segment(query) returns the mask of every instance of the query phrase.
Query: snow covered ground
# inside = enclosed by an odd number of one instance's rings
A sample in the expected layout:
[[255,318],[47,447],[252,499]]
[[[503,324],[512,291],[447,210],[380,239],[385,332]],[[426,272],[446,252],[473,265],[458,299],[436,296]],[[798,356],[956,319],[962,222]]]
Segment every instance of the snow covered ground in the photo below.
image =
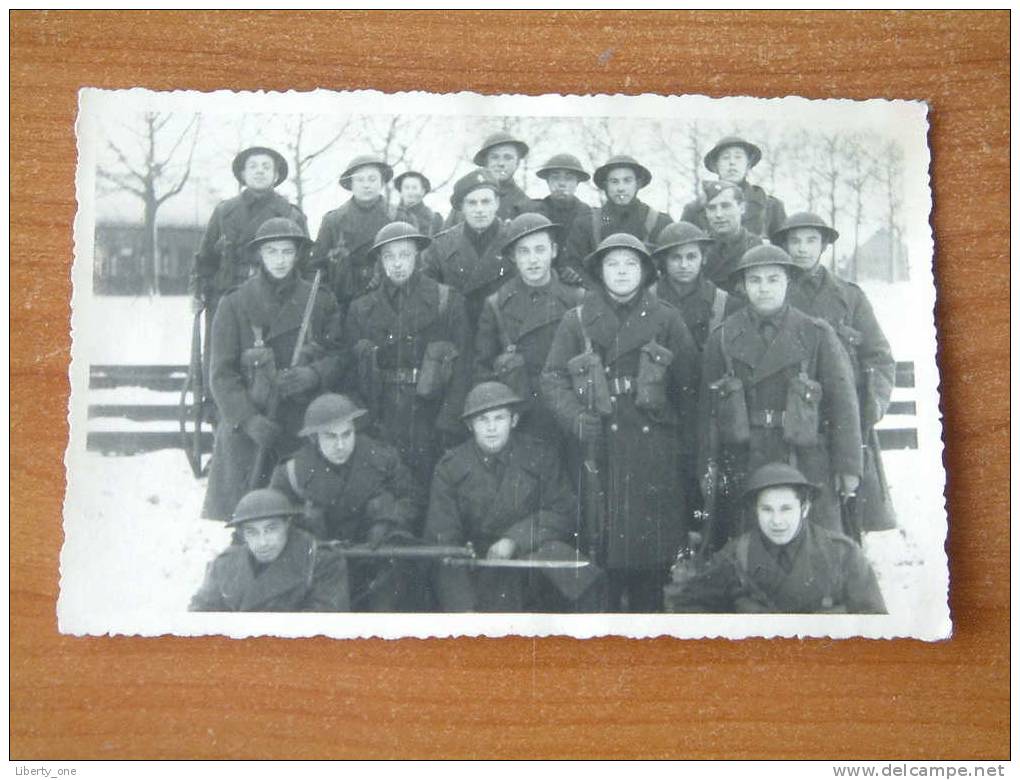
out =
[[[83,451],[70,453],[73,506],[66,519],[66,542],[62,557],[62,608],[86,611],[96,616],[148,611],[163,615],[184,610],[203,576],[206,563],[228,543],[230,534],[220,524],[198,519],[206,482],[193,479],[182,451],[168,450],[127,457],[108,457]],[[884,458],[901,528],[867,536],[865,550],[874,565],[892,614],[909,615],[925,604],[944,603],[945,590],[942,482],[933,480],[933,468],[941,463],[940,432],[937,423],[937,398],[918,397],[919,415],[936,416],[919,427],[920,450],[887,451]],[[75,334],[77,355],[92,364],[183,364],[188,360],[190,317],[187,298],[94,298],[86,302],[104,313],[93,331]],[[932,317],[926,303],[911,296],[906,285],[870,284],[866,288],[899,361],[916,360],[931,353],[921,340]],[[176,403],[177,395],[134,388],[87,392],[88,403]],[[917,363],[919,389],[938,377],[930,357]],[[108,428],[110,420],[91,420],[88,427]]]

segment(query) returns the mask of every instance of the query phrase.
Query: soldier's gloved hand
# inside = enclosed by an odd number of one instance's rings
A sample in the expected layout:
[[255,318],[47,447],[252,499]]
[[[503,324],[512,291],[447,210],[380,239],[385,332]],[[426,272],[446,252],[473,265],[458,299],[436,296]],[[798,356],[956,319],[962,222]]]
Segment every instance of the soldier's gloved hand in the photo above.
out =
[[570,266],[562,266],[559,272],[560,280],[566,284],[573,286],[581,286],[583,283],[583,278],[579,272]]
[[512,540],[507,538],[503,538],[491,545],[486,556],[488,559],[499,560],[511,559],[516,551],[516,543]]
[[583,443],[597,442],[603,434],[603,426],[601,418],[595,413],[584,411],[578,415],[577,422],[578,440]]
[[311,253],[305,262],[308,269],[313,273],[318,270],[322,270],[323,274],[327,273],[331,262],[330,254],[326,253]]
[[389,523],[383,522],[373,524],[370,528],[366,537],[366,542],[371,549],[379,548],[386,539],[390,532],[391,527]]
[[837,486],[839,493],[843,496],[851,496],[855,495],[860,483],[860,479],[857,475],[849,474],[842,474],[837,476]]
[[264,415],[255,414],[243,423],[243,431],[259,446],[268,449],[277,441],[282,434],[282,428],[277,424]]
[[316,389],[319,384],[319,374],[309,366],[297,366],[299,367],[285,369],[277,374],[277,386],[282,397],[286,398]]

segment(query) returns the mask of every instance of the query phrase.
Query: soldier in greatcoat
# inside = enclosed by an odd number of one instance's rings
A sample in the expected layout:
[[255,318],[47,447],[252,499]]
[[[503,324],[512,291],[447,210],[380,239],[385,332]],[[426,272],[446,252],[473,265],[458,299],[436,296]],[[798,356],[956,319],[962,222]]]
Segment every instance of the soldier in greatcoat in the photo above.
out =
[[820,263],[821,257],[826,248],[837,240],[839,233],[817,215],[804,212],[789,217],[771,237],[772,243],[784,247],[803,272],[789,294],[791,304],[806,314],[824,319],[832,326],[849,356],[858,393],[864,449],[864,469],[857,497],[859,515],[865,531],[887,530],[896,527],[895,515],[887,489],[875,426],[882,418],[889,405],[895,381],[895,362],[889,344],[864,291],[856,284],[841,279]]
[[[297,448],[303,413],[314,394],[335,385],[344,369],[340,340],[341,316],[333,294],[320,286],[312,306],[308,328],[297,367],[291,366],[303,317],[313,286],[299,277],[296,266],[309,241],[297,224],[283,217],[265,221],[247,248],[261,258],[259,272],[224,297],[213,321],[211,359],[211,387],[219,418],[202,516],[225,521],[250,485],[263,484],[276,460]],[[267,452],[264,474],[252,475],[259,447]]]
[[238,529],[238,538],[208,565],[203,584],[192,599],[189,610],[202,612],[346,612],[350,608],[346,560],[336,551],[319,543],[315,537],[291,522],[302,512],[286,496],[272,489],[258,489],[247,494],[241,499],[227,524]]
[[704,353],[699,421],[701,432],[698,473],[706,496],[716,494],[715,521],[711,542],[716,545],[740,533],[739,498],[745,477],[766,462],[783,461],[795,466],[820,489],[812,505],[811,520],[830,530],[842,531],[839,498],[855,493],[862,470],[860,425],[856,390],[850,363],[832,328],[825,321],[808,316],[788,303],[788,287],[799,268],[784,250],[767,244],[749,250],[733,272],[748,298],[748,305],[728,317],[709,337]]
[[[766,238],[781,226],[786,217],[785,207],[782,201],[766,192],[763,188],[747,181],[748,172],[761,160],[762,154],[760,147],[739,137],[729,136],[722,139],[705,155],[704,164],[709,171],[718,175],[720,180],[733,182],[741,188],[744,196],[745,207],[742,217],[742,225],[754,234]],[[694,223],[703,229],[709,229],[709,220],[705,212],[705,201],[698,200],[687,204],[683,211],[682,220]]]
[[698,351],[678,310],[654,296],[647,288],[657,278],[653,263],[642,242],[629,234],[616,234],[606,238],[586,261],[586,271],[601,284],[563,319],[555,335],[541,380],[543,397],[565,434],[584,452],[584,459],[596,462],[605,496],[604,527],[586,529],[609,580],[610,609],[652,613],[662,609],[662,589],[673,557],[689,542],[685,470],[693,444],[695,399],[698,386]]
[[436,235],[425,255],[424,273],[437,281],[451,286],[465,297],[469,338],[473,337],[485,299],[517,271],[512,263],[501,256],[500,249],[505,240],[507,224],[498,217],[500,202],[500,184],[487,170],[479,168],[464,176],[456,182],[450,202],[454,209],[463,211],[464,221]]
[[[487,382],[477,385],[466,398],[463,416],[472,438],[446,453],[437,465],[431,491],[425,534],[427,541],[439,545],[472,545],[478,554],[490,560],[586,560],[577,549],[576,499],[558,454],[549,444],[515,431],[521,399],[502,383]],[[531,571],[519,569],[481,568],[473,570],[441,563],[436,574],[436,588],[443,611],[509,612],[600,611],[604,608],[604,579],[595,565],[577,569]]]
[[[514,179],[520,163],[529,152],[528,145],[508,132],[500,131],[489,135],[474,156],[473,161],[475,165],[488,171],[496,182],[496,193],[499,199],[497,215],[500,220],[509,221],[520,214],[535,210],[532,201]],[[450,228],[464,221],[464,215],[460,206],[455,205],[445,221],[445,228]]]
[[424,198],[431,190],[431,183],[424,174],[413,170],[408,170],[395,177],[392,184],[401,198],[394,215],[394,221],[401,221],[415,225],[420,232],[430,238],[442,230],[444,221],[442,215],[425,205]]
[[[357,431],[354,421],[366,413],[346,396],[327,392],[314,400],[308,407],[300,434],[306,440],[294,457],[276,467],[270,485],[304,508],[296,522],[319,539],[358,545],[396,544],[418,535],[425,504],[424,488],[416,482],[394,448]],[[404,611],[423,607],[420,597],[424,574],[407,561],[353,559],[349,562],[351,607],[355,611]]]
[[[734,270],[745,253],[751,248],[763,244],[762,238],[742,225],[741,219],[746,207],[743,192],[739,186],[730,181],[703,181],[704,207],[707,218],[709,234],[714,240],[705,247],[705,274],[715,285],[724,287],[728,284]],[[740,290],[729,290],[738,294]]]
[[238,195],[221,202],[215,207],[195,257],[193,273],[193,289],[195,296],[205,304],[209,326],[220,299],[225,293],[247,280],[258,267],[251,264],[247,247],[261,225],[270,218],[287,218],[296,223],[307,236],[308,230],[305,215],[274,189],[288,178],[288,164],[281,154],[270,148],[257,146],[247,148],[236,155],[232,164],[233,174],[243,189]]
[[348,313],[345,337],[356,361],[355,386],[371,412],[371,429],[378,438],[394,446],[422,484],[428,484],[442,445],[464,437],[459,415],[471,374],[471,330],[467,324],[464,299],[458,290],[425,275],[420,268],[420,256],[431,240],[408,223],[397,223],[385,227],[377,234],[370,256],[379,258],[385,275],[379,287],[353,303]]
[[[577,267],[583,266],[585,258],[595,251],[601,241],[607,236],[618,233],[625,233],[634,236],[647,244],[654,244],[661,231],[673,221],[668,213],[664,213],[645,203],[638,196],[638,192],[651,182],[652,174],[647,168],[629,155],[616,155],[595,170],[593,177],[595,185],[605,193],[605,204],[591,210],[587,225],[579,224],[567,246],[567,256],[564,260],[565,264]],[[587,279],[586,286],[597,285],[594,280]]]
[[576,306],[584,296],[583,289],[562,284],[553,268],[561,242],[562,228],[540,214],[531,213],[518,216],[511,223],[500,254],[512,259],[519,273],[487,298],[480,317],[475,342],[475,381],[498,380],[510,386],[523,400],[520,430],[562,447],[562,438],[554,417],[540,399],[540,377],[556,330],[565,313]]
[[383,191],[393,175],[392,167],[377,155],[367,154],[353,158],[339,177],[340,186],[351,193],[351,197],[338,208],[330,211],[323,217],[310,257],[310,267],[325,267],[329,286],[343,310],[356,298],[373,288],[380,280],[380,271],[370,256],[369,251],[379,230],[394,219],[395,214]]
[[751,528],[720,549],[706,569],[666,587],[667,610],[674,612],[885,614],[887,610],[874,572],[859,546],[847,536],[815,525],[807,520],[817,488],[795,468],[785,463],[771,463],[761,466],[750,476],[743,491],[745,508],[755,518]]
[[571,264],[567,262],[567,249],[575,233],[588,229],[591,223],[591,207],[576,196],[577,186],[591,178],[577,158],[571,154],[561,153],[552,156],[543,166],[536,171],[536,176],[545,180],[549,189],[549,195],[534,202],[535,210],[554,223],[562,226],[562,235],[560,240],[556,268],[562,281],[570,285],[580,285],[584,281],[579,257]]
[[729,294],[714,284],[704,273],[705,249],[715,243],[713,239],[694,224],[679,221],[662,230],[652,252],[652,258],[657,264],[660,276],[653,290],[658,297],[679,309],[699,351],[703,349],[709,333],[722,322],[724,318],[744,305],[743,299]]

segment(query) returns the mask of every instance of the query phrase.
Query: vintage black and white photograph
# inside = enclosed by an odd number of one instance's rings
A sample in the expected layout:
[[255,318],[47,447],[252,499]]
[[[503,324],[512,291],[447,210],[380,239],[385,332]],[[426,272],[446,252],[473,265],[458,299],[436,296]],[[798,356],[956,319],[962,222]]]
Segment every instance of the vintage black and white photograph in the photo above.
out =
[[88,90],[80,92],[69,444],[58,620],[63,633],[378,637],[483,635],[947,637],[951,632],[936,330],[926,105],[907,101],[677,96],[537,96],[360,92],[214,93]]

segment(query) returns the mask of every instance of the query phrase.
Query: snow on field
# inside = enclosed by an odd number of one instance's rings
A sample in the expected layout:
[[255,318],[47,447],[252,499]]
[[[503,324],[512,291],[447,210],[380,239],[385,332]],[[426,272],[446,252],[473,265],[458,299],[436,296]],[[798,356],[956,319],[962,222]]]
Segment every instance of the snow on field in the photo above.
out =
[[88,317],[88,328],[80,328],[74,332],[75,354],[89,364],[166,364],[185,365],[189,360],[193,316],[189,296],[97,296],[83,295],[81,300],[74,301]]

